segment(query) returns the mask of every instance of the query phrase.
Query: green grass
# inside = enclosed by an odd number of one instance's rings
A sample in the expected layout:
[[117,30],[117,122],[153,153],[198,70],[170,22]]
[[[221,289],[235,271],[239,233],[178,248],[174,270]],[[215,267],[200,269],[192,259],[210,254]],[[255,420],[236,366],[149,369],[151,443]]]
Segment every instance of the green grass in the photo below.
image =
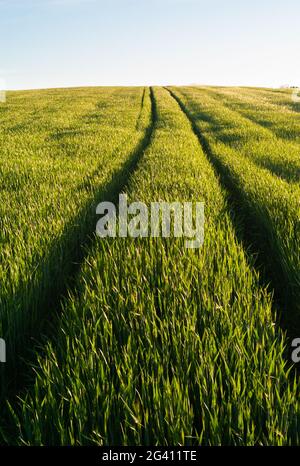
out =
[[[250,219],[251,240],[262,249],[270,272],[283,302],[285,310],[284,318],[292,330],[299,332],[300,316],[299,298],[300,292],[300,258],[299,254],[300,244],[299,229],[300,207],[299,203],[300,195],[300,187],[298,182],[290,182],[263,166],[263,161],[269,160],[276,165],[279,152],[274,148],[281,143],[263,129],[240,116],[233,111],[226,108],[223,103],[214,99],[205,90],[185,89],[174,90],[184,109],[190,117],[210,159],[225,182],[229,186],[229,190],[236,196],[239,204],[239,210]],[[283,151],[282,156],[283,163],[287,159],[286,170],[289,169],[288,158]],[[289,155],[290,144],[282,142]],[[257,163],[258,158],[262,163]]]
[[8,362],[5,368],[1,367],[1,388],[5,390],[6,384],[13,384],[18,365],[26,347],[33,344],[32,337],[38,335],[43,317],[49,318],[49,312],[66,285],[68,278],[81,254],[81,245],[94,230],[94,214],[97,201],[106,196],[113,190],[117,191],[122,178],[127,179],[130,162],[145,137],[147,128],[151,125],[151,107],[149,91],[142,88],[132,89],[101,89],[18,93],[8,94],[8,102],[0,133],[1,147],[1,185],[0,278],[1,282],[0,299],[1,310],[0,323],[0,333],[7,343]]
[[[142,445],[284,445],[299,444],[300,415],[298,377],[287,358],[287,336],[277,323],[278,312],[285,310],[291,327],[297,329],[299,313],[299,237],[296,229],[299,221],[299,186],[297,178],[296,138],[279,136],[274,127],[266,129],[261,123],[259,109],[257,123],[237,108],[236,99],[247,100],[246,110],[254,98],[274,117],[288,97],[268,90],[246,89],[171,88],[172,94],[167,89],[99,88],[9,94],[9,106],[0,108],[3,113],[0,134],[3,145],[0,169],[3,174],[3,219],[0,280],[3,285],[1,307],[2,330],[11,345],[29,345],[22,333],[43,343],[36,350],[36,360],[27,360],[26,379],[16,392],[6,389],[7,406],[1,428],[1,443],[24,445]],[[93,235],[97,221],[95,206],[99,200],[116,200],[119,191],[127,192],[130,201],[204,201],[206,219],[204,244],[200,250],[186,250],[184,238],[100,239]],[[271,252],[270,261],[275,277],[270,287],[263,283],[254,254],[266,244]],[[243,240],[246,214],[254,227],[248,232],[254,244],[248,249]],[[274,300],[272,288],[284,295],[290,306],[279,306]],[[37,335],[41,319],[43,332],[51,328],[46,341]],[[18,362],[18,353],[13,352],[12,369]],[[3,378],[8,385],[13,372]],[[74,273],[73,261],[81,261]]]
[[204,88],[212,95],[217,97],[229,108],[235,110],[243,116],[269,130],[273,131],[276,136],[290,143],[289,147],[300,143],[300,123],[299,102],[293,102],[292,97],[292,90],[288,89],[282,90],[277,90],[240,88],[209,88]]
[[[272,111],[268,110],[268,105],[258,96],[249,99],[248,92],[246,95],[252,104],[249,104],[241,90],[231,91],[227,89],[222,94],[220,90],[214,92],[212,88],[189,89],[201,104],[197,117],[202,121],[202,125],[206,122],[214,133],[215,139],[237,150],[259,166],[266,168],[272,173],[286,181],[300,184],[300,168],[299,151],[300,147],[295,138],[289,136],[292,131],[291,125],[296,125],[298,120],[300,129],[300,121],[297,113],[290,111],[281,112],[278,107],[273,105]],[[284,119],[284,127],[286,138],[280,138],[276,133],[276,125],[273,120],[279,119],[282,114]],[[259,113],[269,114],[269,125],[265,126],[259,123]],[[299,128],[295,133],[299,134]]]

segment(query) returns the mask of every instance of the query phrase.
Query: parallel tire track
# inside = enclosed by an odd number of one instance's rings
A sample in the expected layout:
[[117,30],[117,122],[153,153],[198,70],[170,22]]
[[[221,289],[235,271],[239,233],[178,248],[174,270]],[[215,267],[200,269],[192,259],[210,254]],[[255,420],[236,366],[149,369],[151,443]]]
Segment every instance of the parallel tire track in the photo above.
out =
[[268,285],[274,295],[275,300],[274,304],[277,309],[280,321],[280,325],[287,331],[290,338],[297,336],[299,327],[299,323],[289,319],[288,314],[296,314],[295,303],[295,297],[288,277],[280,260],[277,255],[268,232],[251,209],[251,207],[245,198],[245,193],[235,183],[227,167],[223,166],[222,162],[215,156],[209,142],[203,135],[197,126],[190,112],[178,96],[170,89],[166,87],[166,89],[179,105],[182,111],[190,121],[194,134],[196,135],[205,154],[212,165],[220,181],[228,195],[232,209],[232,219],[236,232],[237,236],[244,246],[245,252],[256,257],[256,267],[259,271],[263,282]]
[[[38,282],[31,288],[31,295],[40,297],[34,304],[34,308],[25,309],[24,311],[42,313],[36,323],[36,328],[30,330],[22,342],[22,347],[18,348],[17,356],[8,361],[14,369],[14,379],[11,374],[0,373],[2,397],[0,399],[0,404],[4,418],[6,398],[14,400],[16,395],[30,383],[28,375],[28,367],[34,365],[45,343],[54,334],[57,317],[60,313],[63,300],[68,294],[69,290],[74,288],[76,276],[89,248],[93,241],[96,222],[95,208],[98,203],[104,200],[116,203],[120,192],[125,189],[132,174],[135,170],[139,161],[150,143],[156,120],[155,102],[152,88],[150,88],[151,112],[149,125],[145,130],[144,135],[138,144],[129,155],[119,172],[114,173],[107,185],[98,191],[94,187],[93,199],[89,200],[77,214],[65,227],[60,239],[55,241],[49,255],[44,258],[42,269]],[[58,252],[60,257],[59,262],[61,271],[57,276],[52,272],[53,281],[49,284],[49,272],[57,262]],[[22,284],[20,289],[15,291],[16,297],[21,292]]]

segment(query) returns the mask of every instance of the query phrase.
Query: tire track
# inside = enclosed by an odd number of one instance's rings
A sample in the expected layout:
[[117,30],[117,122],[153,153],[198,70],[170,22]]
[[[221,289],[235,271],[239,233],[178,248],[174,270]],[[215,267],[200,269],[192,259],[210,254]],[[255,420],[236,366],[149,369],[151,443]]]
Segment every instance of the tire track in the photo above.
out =
[[[8,360],[6,366],[10,368],[9,374],[2,372],[0,376],[2,396],[0,402],[2,413],[2,419],[0,427],[0,438],[9,426],[5,424],[5,419],[10,419],[4,415],[7,409],[5,397],[13,404],[16,398],[30,383],[33,374],[31,368],[35,365],[37,358],[41,353],[46,342],[54,335],[58,318],[61,312],[63,300],[76,285],[76,277],[82,263],[87,255],[88,250],[95,238],[95,227],[96,223],[95,208],[98,203],[104,200],[116,203],[120,192],[125,189],[132,174],[135,170],[139,161],[150,143],[156,120],[156,106],[152,87],[149,96],[151,104],[149,123],[140,141],[127,158],[121,169],[110,177],[108,184],[98,190],[94,188],[93,199],[89,199],[76,216],[66,225],[60,238],[55,240],[51,246],[48,254],[42,264],[39,279],[32,287],[30,296],[39,297],[36,301],[29,303],[29,307],[24,312],[33,312],[37,315],[35,328],[29,328],[25,337],[12,358]],[[21,285],[15,292],[16,299],[20,294],[25,284]],[[56,263],[59,256],[59,264]],[[7,351],[8,357],[11,352]],[[53,278],[51,283],[49,277]]]
[[[254,111],[254,108],[250,108],[251,104],[244,100],[236,101],[232,95],[227,95],[213,89],[206,88],[205,90],[208,91],[211,96],[216,99],[222,99],[222,104],[227,108],[232,111],[236,113],[254,125],[262,129],[267,132],[271,135],[276,137],[283,142],[291,141],[292,140],[288,137],[281,136],[275,133],[275,129],[271,126],[269,126],[265,123],[268,123],[268,120],[263,120],[266,122],[259,121],[247,113],[249,109],[249,111]],[[268,101],[268,105],[271,105],[277,107],[278,111],[282,105]],[[248,108],[244,110],[236,107],[240,107],[242,105],[247,105]],[[294,112],[297,116],[297,114],[294,110],[290,110],[292,117]]]
[[[278,144],[286,145],[293,144],[298,144],[297,142],[293,142],[290,138],[285,138],[276,134],[275,129],[270,128],[251,117],[241,110],[235,109],[235,102],[233,97],[229,96],[225,96],[218,92],[205,87],[205,90],[211,99],[215,101],[222,100],[222,104],[224,108],[236,115],[247,123],[251,125],[259,131],[263,131],[267,138],[278,141]],[[300,177],[300,165],[297,161],[297,159],[289,161],[288,165],[284,160],[272,159],[272,156],[265,154],[264,158],[255,156],[252,152],[251,156],[251,160],[258,166],[266,169],[278,178],[286,181],[289,183],[299,183]],[[200,91],[196,86],[195,90]]]
[[204,153],[212,165],[219,180],[227,193],[229,202],[232,207],[231,218],[238,239],[241,243],[245,251],[245,254],[255,257],[255,266],[259,273],[262,285],[267,286],[274,296],[274,307],[279,320],[279,325],[286,331],[289,338],[297,336],[299,332],[299,326],[294,321],[290,321],[286,314],[295,312],[295,297],[289,279],[282,265],[281,261],[277,256],[268,232],[252,210],[247,202],[245,198],[245,193],[237,187],[229,171],[214,154],[209,142],[203,135],[197,126],[190,112],[178,96],[170,89],[166,87],[166,89],[177,103],[190,122],[194,133],[197,137]]
[[136,126],[136,130],[138,130],[140,129],[140,125],[143,111],[144,107],[146,92],[146,87],[144,87],[141,102],[141,107],[138,118],[137,119]]

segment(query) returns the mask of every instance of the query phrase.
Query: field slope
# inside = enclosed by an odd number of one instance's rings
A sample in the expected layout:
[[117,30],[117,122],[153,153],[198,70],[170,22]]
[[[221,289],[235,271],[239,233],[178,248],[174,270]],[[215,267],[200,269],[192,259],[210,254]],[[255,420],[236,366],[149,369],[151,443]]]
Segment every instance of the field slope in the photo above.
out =
[[[257,89],[155,87],[151,88],[103,88],[13,93],[8,96],[8,106],[0,107],[1,173],[1,302],[0,333],[8,342],[8,365],[0,365],[3,415],[0,428],[2,444],[34,445],[137,444],[176,445],[281,445],[300,444],[300,414],[298,376],[290,362],[288,335],[296,335],[300,326],[299,187],[299,111],[289,101],[288,93]],[[205,202],[205,239],[201,249],[186,249],[184,238],[97,238],[95,206],[102,200],[117,202],[120,191],[126,193],[130,201]],[[19,366],[23,376],[15,376]],[[287,115],[284,127],[282,113]]]

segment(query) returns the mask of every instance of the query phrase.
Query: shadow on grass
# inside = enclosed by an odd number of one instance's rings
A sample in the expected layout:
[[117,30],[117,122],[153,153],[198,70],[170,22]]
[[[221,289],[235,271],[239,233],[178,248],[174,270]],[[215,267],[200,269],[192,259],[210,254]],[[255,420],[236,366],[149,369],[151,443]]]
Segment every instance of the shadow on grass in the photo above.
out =
[[[129,156],[120,170],[112,174],[111,180],[105,187],[98,190],[93,186],[90,198],[72,220],[65,227],[62,236],[54,241],[47,255],[34,273],[30,283],[22,283],[11,297],[6,314],[13,316],[16,311],[22,312],[23,319],[12,330],[9,326],[9,322],[4,323],[8,329],[4,337],[7,344],[7,363],[0,366],[1,398],[0,402],[1,412],[0,443],[5,443],[5,439],[10,432],[10,418],[6,404],[7,400],[14,404],[17,396],[32,383],[33,371],[28,369],[36,364],[37,358],[47,341],[54,339],[56,328],[61,309],[63,299],[68,296],[68,291],[76,286],[76,278],[88,249],[92,244],[95,238],[94,234],[96,222],[95,210],[98,203],[104,200],[117,203],[119,194],[126,188],[129,179],[150,142],[156,121],[156,106],[152,88],[150,92],[151,106],[151,121],[140,141]],[[82,185],[80,190],[93,185],[93,177],[97,174],[97,170],[86,181],[86,186]],[[25,317],[30,315],[30,319]]]
[[254,204],[250,205],[249,200],[243,190],[237,186],[229,168],[221,163],[214,153],[206,137],[199,129],[196,123],[200,113],[192,114],[177,95],[171,90],[166,88],[170,94],[176,101],[183,112],[188,118],[204,152],[214,168],[223,186],[226,190],[231,211],[231,217],[238,241],[243,245],[245,252],[255,258],[255,266],[259,273],[262,286],[267,286],[274,296],[274,305],[279,325],[287,334],[288,340],[299,336],[300,329],[299,314],[299,288],[295,284],[295,280],[291,282],[292,271],[287,270],[284,257],[276,240],[276,233],[273,229],[271,220],[266,216],[259,213],[259,209]]

